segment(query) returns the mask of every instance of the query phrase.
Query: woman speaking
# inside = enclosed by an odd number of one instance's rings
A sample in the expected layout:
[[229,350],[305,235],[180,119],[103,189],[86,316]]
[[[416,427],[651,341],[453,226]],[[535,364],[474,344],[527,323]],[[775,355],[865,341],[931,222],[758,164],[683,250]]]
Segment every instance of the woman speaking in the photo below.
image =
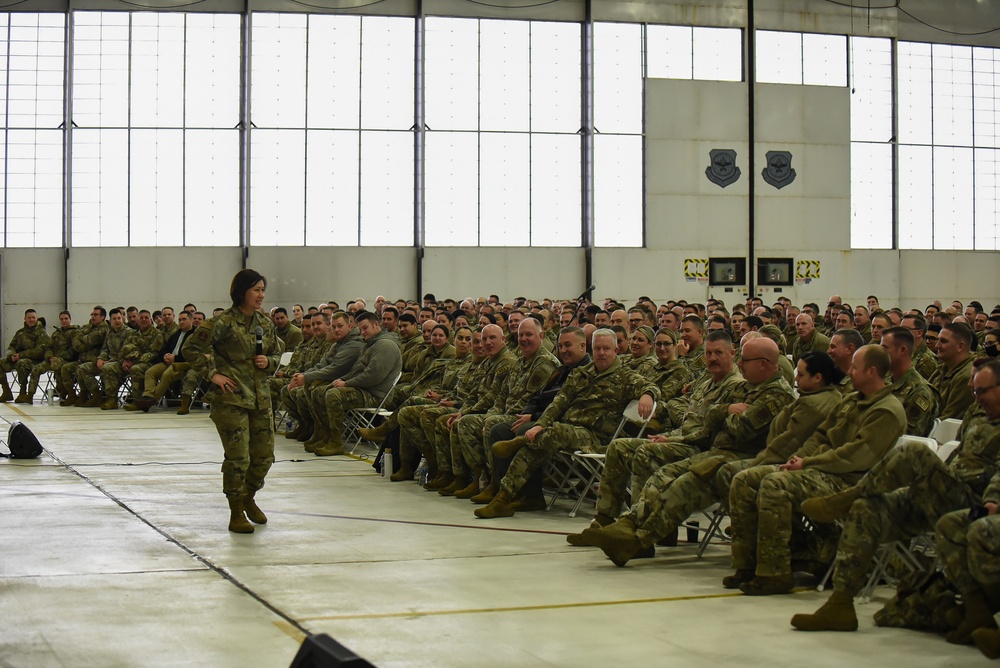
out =
[[253,269],[243,269],[234,276],[230,289],[233,306],[218,316],[204,322],[186,341],[183,349],[185,357],[213,385],[206,398],[211,406],[211,417],[221,438],[225,454],[222,467],[223,489],[231,510],[229,532],[252,533],[254,528],[247,519],[260,525],[268,520],[255,501],[255,494],[263,486],[265,477],[274,460],[273,417],[267,378],[278,363],[283,345],[276,335],[269,319],[261,310],[267,280]]

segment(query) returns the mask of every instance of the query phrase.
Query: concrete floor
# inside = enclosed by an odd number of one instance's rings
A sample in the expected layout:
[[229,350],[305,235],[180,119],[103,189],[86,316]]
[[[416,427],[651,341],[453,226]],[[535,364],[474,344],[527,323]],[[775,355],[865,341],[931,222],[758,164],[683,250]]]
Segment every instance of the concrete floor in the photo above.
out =
[[953,647],[932,634],[876,628],[870,617],[892,592],[881,587],[872,603],[860,607],[861,630],[852,634],[794,632],[787,622],[793,613],[814,611],[828,595],[807,588],[786,596],[753,599],[722,589],[719,580],[729,572],[727,546],[714,544],[700,560],[691,546],[660,550],[658,557],[616,568],[596,549],[568,547],[562,535],[586,527],[593,509],[569,519],[567,501],[550,511],[497,520],[476,520],[469,501],[442,498],[411,483],[392,483],[375,475],[368,462],[346,457],[320,459],[304,453],[299,443],[277,437],[275,464],[258,499],[271,521],[252,535],[231,535],[219,468],[222,450],[206,410],[182,417],[163,411],[146,414],[10,404],[0,406],[0,416],[26,422],[48,451],[38,460],[0,460],[0,666],[31,668],[45,666],[288,666],[306,633],[327,633],[377,666],[715,666],[729,664],[780,666],[988,665],[975,648]]

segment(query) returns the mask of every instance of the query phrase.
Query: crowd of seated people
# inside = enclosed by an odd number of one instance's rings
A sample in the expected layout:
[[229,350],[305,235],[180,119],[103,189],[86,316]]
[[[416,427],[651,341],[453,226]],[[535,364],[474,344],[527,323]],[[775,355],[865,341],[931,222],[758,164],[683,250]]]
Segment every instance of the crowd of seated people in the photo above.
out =
[[[757,297],[740,304],[636,301],[632,303],[488,298],[439,301],[429,293],[422,302],[354,299],[343,308],[337,303],[271,309],[271,320],[291,359],[268,380],[273,403],[292,419],[284,435],[318,457],[342,455],[347,414],[354,408],[381,406],[391,415],[380,424],[360,430],[360,438],[393,449],[393,482],[414,481],[438,496],[471,501],[476,518],[489,519],[544,509],[545,468],[558,454],[579,451],[607,456],[594,519],[589,529],[566,537],[572,545],[601,549],[618,567],[676,545],[678,527],[691,514],[720,502],[731,518],[733,572],[721,585],[756,596],[788,593],[805,572],[820,578],[833,564],[833,595],[817,612],[793,617],[792,625],[803,630],[854,630],[859,626],[853,605],[879,545],[935,530],[945,571],[963,604],[950,611],[949,643],[978,644],[985,654],[1000,656],[1000,635],[991,615],[1000,609],[1000,407],[999,306],[988,313],[979,302],[928,305],[924,310],[881,307],[875,295],[853,307],[834,294],[824,306],[781,299],[769,308]],[[30,308],[3,361],[3,401],[32,403],[42,374],[51,373],[61,405],[149,411],[172,391],[186,414],[201,382],[183,357],[183,343],[206,317],[189,303],[175,318],[173,309],[93,308],[88,324],[78,328],[64,310],[50,335]],[[946,462],[924,445],[906,444],[904,435],[927,436],[937,419],[961,419],[960,445]],[[633,401],[648,428],[640,439],[634,431],[609,442],[627,405]],[[13,373],[21,390],[15,400],[7,374]],[[131,394],[119,401],[119,389],[127,380]]]

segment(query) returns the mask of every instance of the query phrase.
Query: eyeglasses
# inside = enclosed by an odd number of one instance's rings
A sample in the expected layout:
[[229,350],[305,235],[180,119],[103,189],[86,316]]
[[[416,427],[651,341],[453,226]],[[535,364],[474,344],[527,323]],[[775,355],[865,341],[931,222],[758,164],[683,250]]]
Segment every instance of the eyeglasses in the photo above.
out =
[[982,396],[988,392],[988,391],[994,389],[999,385],[995,384],[993,385],[982,388],[973,388],[972,391],[974,396],[978,398]]
[[667,348],[671,347],[675,344],[674,343],[669,341],[658,341],[654,343],[655,347],[662,347]]

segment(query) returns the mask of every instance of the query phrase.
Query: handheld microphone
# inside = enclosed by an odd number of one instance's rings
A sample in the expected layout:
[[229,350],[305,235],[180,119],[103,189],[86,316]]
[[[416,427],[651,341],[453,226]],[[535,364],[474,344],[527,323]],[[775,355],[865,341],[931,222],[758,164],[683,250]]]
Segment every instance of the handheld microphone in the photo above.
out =
[[257,326],[255,330],[256,340],[256,356],[263,355],[263,330],[261,326]]

